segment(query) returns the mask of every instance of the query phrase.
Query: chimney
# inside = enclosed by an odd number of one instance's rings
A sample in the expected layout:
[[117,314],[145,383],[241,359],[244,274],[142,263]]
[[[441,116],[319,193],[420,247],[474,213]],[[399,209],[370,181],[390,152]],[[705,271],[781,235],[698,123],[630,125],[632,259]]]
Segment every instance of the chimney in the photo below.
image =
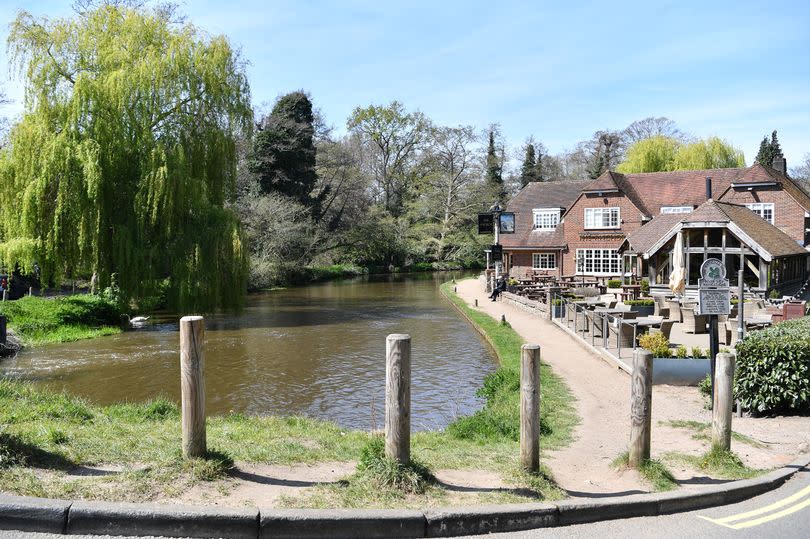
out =
[[711,177],[706,177],[705,187],[706,191],[706,199],[711,201],[712,197],[712,182]]
[[772,163],[772,168],[786,176],[787,167],[786,169],[786,161],[784,157],[781,152],[775,156]]

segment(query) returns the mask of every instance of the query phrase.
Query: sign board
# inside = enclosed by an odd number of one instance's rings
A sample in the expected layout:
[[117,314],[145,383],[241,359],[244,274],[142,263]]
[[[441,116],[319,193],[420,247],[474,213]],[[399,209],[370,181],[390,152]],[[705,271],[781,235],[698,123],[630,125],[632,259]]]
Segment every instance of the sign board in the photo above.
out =
[[478,213],[478,234],[494,234],[494,215],[491,213]]
[[491,255],[493,262],[497,263],[501,261],[503,254],[503,250],[502,246],[498,244],[499,245],[493,245],[490,247],[491,251]]
[[505,212],[500,214],[499,218],[500,226],[500,233],[505,234],[511,234],[515,233],[515,214],[511,212]]
[[730,294],[729,281],[726,277],[726,269],[721,259],[709,258],[703,262],[700,269],[701,277],[698,281],[699,289],[699,314],[704,315],[727,315],[730,311]]

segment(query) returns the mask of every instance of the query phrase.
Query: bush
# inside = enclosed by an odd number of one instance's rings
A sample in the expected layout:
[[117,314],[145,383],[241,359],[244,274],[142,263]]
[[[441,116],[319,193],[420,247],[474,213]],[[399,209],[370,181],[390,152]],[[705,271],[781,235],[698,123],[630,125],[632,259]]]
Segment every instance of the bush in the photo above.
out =
[[644,295],[648,295],[649,293],[650,286],[649,281],[648,279],[642,279],[640,285],[641,283],[641,287],[640,289],[642,294]]
[[706,397],[710,397],[712,390],[712,383],[711,374],[707,373],[704,379],[699,383],[698,387],[700,394]]
[[699,347],[693,347],[691,351],[692,355],[692,357],[696,359],[703,358],[707,357],[709,355],[706,353]]
[[737,344],[737,374],[735,390],[744,408],[761,413],[803,413],[810,412],[810,316],[801,319],[786,321],[767,329],[748,333],[745,338]]
[[620,288],[622,284],[622,281],[618,279],[611,279],[607,281],[607,287],[610,288]]
[[648,350],[652,353],[654,357],[662,357],[667,358],[672,356],[669,347],[669,340],[661,333],[648,333],[639,337],[639,343],[643,348]]
[[684,359],[688,357],[688,353],[686,347],[682,345],[678,346],[675,353],[676,357],[680,359]]
[[624,304],[630,306],[653,306],[655,302],[651,299],[638,299],[634,300],[627,300],[623,301]]

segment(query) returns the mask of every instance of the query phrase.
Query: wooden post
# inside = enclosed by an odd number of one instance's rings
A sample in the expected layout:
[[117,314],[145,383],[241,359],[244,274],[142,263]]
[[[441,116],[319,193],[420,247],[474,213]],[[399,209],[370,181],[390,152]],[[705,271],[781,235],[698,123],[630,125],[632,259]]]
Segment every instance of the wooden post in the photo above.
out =
[[29,287],[29,294],[28,292],[29,297],[32,297],[33,295],[33,287]]
[[547,320],[553,320],[553,308],[554,310],[553,301],[553,294],[550,288],[546,293],[546,302],[548,310],[547,315]]
[[5,315],[0,315],[0,344],[6,344],[7,340],[7,319]]
[[407,464],[410,460],[410,399],[411,365],[411,336],[406,334],[392,334],[387,336],[386,343],[386,396],[385,419],[385,455],[401,464]]
[[505,314],[502,314],[501,319],[501,323],[505,325],[506,323],[506,319]]
[[3,290],[2,295],[2,300],[4,303],[7,299],[7,290]]
[[631,428],[629,452],[629,466],[636,469],[646,460],[650,458],[652,388],[653,358],[651,351],[639,348],[634,351],[633,362],[633,370],[631,382]]
[[206,453],[206,432],[204,362],[204,319],[200,316],[184,316],[180,320],[181,372],[182,430],[182,451],[185,458],[203,457]]
[[475,302],[475,307],[478,307],[478,300],[476,297]]
[[540,353],[540,346],[535,344],[524,344],[521,348],[520,392],[521,396],[520,407],[520,458],[522,467],[528,472],[535,473],[539,470],[540,403],[539,379]]
[[717,448],[725,450],[730,450],[733,397],[733,380],[735,368],[735,355],[728,353],[718,353],[714,384],[715,388],[712,412],[712,445]]
[[709,345],[710,369],[712,382],[711,395],[712,401],[714,401],[715,386],[716,358],[719,351],[719,342],[718,319],[718,315],[709,315]]

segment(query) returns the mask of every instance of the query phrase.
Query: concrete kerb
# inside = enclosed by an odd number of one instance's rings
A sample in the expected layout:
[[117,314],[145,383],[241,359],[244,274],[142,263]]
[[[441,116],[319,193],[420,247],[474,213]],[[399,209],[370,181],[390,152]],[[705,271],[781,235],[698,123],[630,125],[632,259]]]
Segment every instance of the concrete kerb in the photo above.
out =
[[673,492],[633,495],[611,499],[583,500],[565,500],[560,502],[450,508],[421,511],[395,510],[287,510],[229,509],[217,508],[52,500],[4,495],[0,496],[0,529],[48,532],[129,535],[153,535],[183,537],[317,538],[352,537],[370,538],[385,537],[445,537],[525,530],[632,517],[662,515],[739,502],[779,487],[797,472],[810,466],[810,453],[788,465],[758,478],[715,485],[693,492]]

